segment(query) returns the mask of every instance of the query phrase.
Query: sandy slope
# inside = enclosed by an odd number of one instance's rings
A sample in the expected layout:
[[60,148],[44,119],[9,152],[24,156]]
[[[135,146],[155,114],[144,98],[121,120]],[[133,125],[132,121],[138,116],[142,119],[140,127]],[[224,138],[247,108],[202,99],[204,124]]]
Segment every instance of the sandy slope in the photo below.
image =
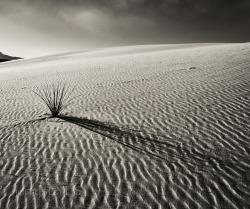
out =
[[[250,84],[250,43],[243,44],[211,45],[193,45],[176,47],[162,46],[143,46],[103,49],[24,60],[0,65],[0,208],[175,208],[249,208],[250,190]],[[31,91],[35,86],[59,80],[77,86],[77,94],[84,94],[73,105],[66,110],[63,119],[38,120],[46,115],[47,109]]]

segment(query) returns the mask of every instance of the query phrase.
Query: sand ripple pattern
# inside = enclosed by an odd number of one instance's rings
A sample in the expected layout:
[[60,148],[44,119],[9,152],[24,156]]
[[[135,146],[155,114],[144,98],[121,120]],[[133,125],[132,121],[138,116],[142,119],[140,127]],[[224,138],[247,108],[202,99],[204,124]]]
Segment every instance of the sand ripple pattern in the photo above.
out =
[[[147,50],[143,47],[139,50],[117,48],[107,52],[98,51],[28,60],[14,64],[0,65],[0,208],[163,208],[250,208],[250,122],[250,43],[199,47],[169,50],[156,46]],[[60,119],[46,119],[46,109],[30,91],[34,86],[59,79],[73,84],[78,83],[77,92],[84,94],[65,113]]]

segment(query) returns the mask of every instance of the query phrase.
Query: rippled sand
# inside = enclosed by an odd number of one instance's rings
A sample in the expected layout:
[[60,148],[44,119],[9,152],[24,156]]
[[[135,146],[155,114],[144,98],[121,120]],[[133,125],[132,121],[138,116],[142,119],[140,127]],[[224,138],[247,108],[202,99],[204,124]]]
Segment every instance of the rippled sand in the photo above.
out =
[[[141,46],[100,49],[11,62],[0,64],[0,208],[155,208],[250,208],[250,70],[250,43],[221,45]],[[35,86],[60,81],[77,86],[76,94],[82,94],[64,113],[60,119],[46,119],[48,111],[41,101],[31,92]]]

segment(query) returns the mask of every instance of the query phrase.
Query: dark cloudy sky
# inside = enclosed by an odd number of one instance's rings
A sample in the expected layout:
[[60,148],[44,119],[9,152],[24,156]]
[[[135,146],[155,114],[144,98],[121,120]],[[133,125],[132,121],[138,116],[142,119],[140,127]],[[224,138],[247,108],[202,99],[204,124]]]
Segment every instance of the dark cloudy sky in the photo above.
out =
[[0,51],[7,54],[25,57],[32,57],[68,51],[74,51],[89,48],[126,45],[188,43],[195,42],[250,42],[250,0],[0,0]]

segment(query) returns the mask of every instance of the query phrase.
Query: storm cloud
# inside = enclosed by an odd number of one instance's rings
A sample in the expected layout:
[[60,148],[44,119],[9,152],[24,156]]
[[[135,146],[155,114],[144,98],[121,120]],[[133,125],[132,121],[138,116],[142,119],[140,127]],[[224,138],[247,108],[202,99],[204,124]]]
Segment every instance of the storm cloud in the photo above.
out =
[[1,26],[0,30],[1,38],[0,45],[3,52],[9,52],[16,55],[29,57],[74,50],[79,50],[85,48],[124,45],[145,44],[160,44],[204,42],[245,42],[249,41],[250,33],[250,1],[246,0],[149,0],[63,0],[60,1],[50,0],[38,1],[34,0],[1,0],[0,5],[0,22]]

